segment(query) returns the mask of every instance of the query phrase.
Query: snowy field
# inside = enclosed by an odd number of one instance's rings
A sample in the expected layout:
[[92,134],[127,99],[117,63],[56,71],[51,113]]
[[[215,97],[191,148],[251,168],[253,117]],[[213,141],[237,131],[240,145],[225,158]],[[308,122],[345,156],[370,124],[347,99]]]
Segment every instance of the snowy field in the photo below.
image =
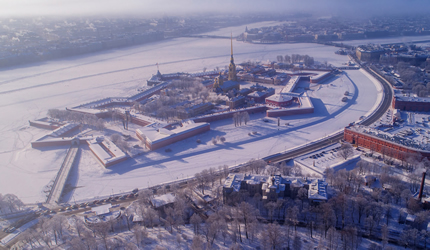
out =
[[[134,47],[11,68],[2,70],[0,76],[0,111],[4,117],[0,122],[0,193],[14,193],[25,202],[30,203],[46,200],[43,189],[56,175],[68,147],[38,150],[31,148],[30,143],[47,132],[39,129],[29,127],[28,121],[46,116],[47,109],[69,107],[110,96],[124,96],[135,93],[136,89],[143,86],[148,78],[157,71],[154,63],[159,63],[161,73],[186,72],[199,72],[204,68],[211,69],[228,65],[230,56],[230,40],[181,38]],[[318,86],[310,86],[309,94],[315,107],[315,114],[286,117],[282,118],[282,124],[290,123],[278,130],[274,119],[266,123],[261,122],[264,114],[251,115],[252,122],[235,130],[231,120],[219,121],[211,124],[212,131],[199,136],[203,143],[199,146],[195,143],[197,136],[171,145],[172,153],[165,153],[163,149],[145,154],[135,159],[131,159],[108,169],[104,169],[87,149],[83,148],[78,166],[74,169],[71,184],[77,187],[68,197],[80,200],[134,189],[191,176],[205,168],[223,165],[232,165],[247,161],[252,158],[259,158],[303,144],[332,133],[357,120],[374,108],[379,93],[374,84],[363,72],[351,70]],[[296,54],[307,54],[314,57],[317,62],[327,62],[339,66],[347,62],[347,57],[334,54],[337,48],[315,44],[292,44],[260,45],[250,44],[234,41],[235,62],[275,60],[277,55]],[[209,143],[210,139],[218,135],[225,135],[228,143],[215,145]],[[349,101],[343,104],[340,100],[345,90],[350,92]],[[259,131],[254,137],[247,134],[252,131]]]

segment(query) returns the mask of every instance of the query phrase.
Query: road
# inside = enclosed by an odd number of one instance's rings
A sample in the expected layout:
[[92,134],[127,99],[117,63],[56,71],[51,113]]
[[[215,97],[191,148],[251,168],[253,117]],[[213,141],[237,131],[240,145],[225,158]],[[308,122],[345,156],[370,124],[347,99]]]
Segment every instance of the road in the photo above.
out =
[[[286,160],[292,159],[304,154],[306,154],[330,145],[336,143],[344,138],[344,133],[342,133],[327,137],[326,139],[313,143],[301,148],[281,154],[277,154],[265,157],[264,160],[271,163],[277,163]],[[393,95],[393,91],[391,86],[386,80],[382,78],[370,69],[363,67],[366,71],[372,75],[381,82],[385,94],[382,103],[376,111],[375,113],[368,117],[360,123],[363,125],[368,126],[380,119],[389,108],[391,106],[391,102]]]

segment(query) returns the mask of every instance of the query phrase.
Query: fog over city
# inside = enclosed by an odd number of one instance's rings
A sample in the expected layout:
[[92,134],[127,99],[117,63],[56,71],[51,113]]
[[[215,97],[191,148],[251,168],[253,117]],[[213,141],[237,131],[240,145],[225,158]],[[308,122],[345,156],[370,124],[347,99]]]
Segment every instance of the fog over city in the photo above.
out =
[[427,249],[430,244],[430,58],[430,0],[76,0],[0,0],[0,249],[119,250],[133,249],[182,250],[380,249],[384,250]]
[[382,0],[376,1],[372,0],[354,1],[329,0],[325,1],[313,0],[304,1],[292,0],[271,0],[267,1],[253,0],[219,0],[215,1],[203,0],[127,0],[122,1],[110,0],[78,0],[74,1],[60,0],[0,0],[0,15],[4,17],[9,16],[17,16],[66,15],[70,16],[77,15],[94,15],[103,14],[116,15],[149,15],[166,14],[171,15],[198,14],[211,12],[230,13],[254,13],[258,12],[289,13],[303,12],[310,13],[317,15],[342,15],[360,18],[375,15],[400,14],[408,15],[414,13],[426,14],[429,10],[430,2],[425,0]]

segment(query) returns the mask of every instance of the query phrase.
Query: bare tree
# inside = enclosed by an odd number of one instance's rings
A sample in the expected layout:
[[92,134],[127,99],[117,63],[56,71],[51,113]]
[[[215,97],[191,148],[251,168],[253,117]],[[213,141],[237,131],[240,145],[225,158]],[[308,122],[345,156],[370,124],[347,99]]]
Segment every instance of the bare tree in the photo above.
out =
[[85,228],[84,222],[75,215],[74,214],[71,218],[72,224],[74,227],[79,237],[81,237],[83,232],[86,231],[86,226]]
[[248,112],[244,111],[246,112],[242,112],[242,115],[245,126],[246,125],[248,121],[249,122],[250,121],[250,117]]
[[202,220],[200,216],[195,213],[191,216],[190,221],[190,223],[193,224],[194,232],[194,234],[198,234],[198,233],[200,229],[200,225],[202,222]]
[[245,232],[246,238],[249,239],[249,233],[248,235],[249,228],[249,224],[255,222],[257,219],[258,214],[259,216],[259,211],[256,209],[250,204],[246,202],[241,202],[235,211],[238,213],[234,213],[239,217],[240,217],[240,221],[244,222]]
[[193,238],[192,244],[190,248],[192,250],[203,250],[203,247],[204,243],[200,235],[195,235]]
[[251,159],[248,163],[253,173],[258,174],[259,174],[262,169],[267,165],[265,161],[261,159],[257,160],[253,159]]
[[346,160],[347,159],[354,154],[353,147],[348,143],[342,143],[341,147],[340,148],[338,153],[339,155],[340,156]]
[[308,190],[304,188],[301,188],[298,190],[297,197],[301,202],[301,209],[303,209],[303,204],[305,199],[306,200],[308,197]]
[[282,249],[285,243],[285,236],[286,236],[284,231],[278,224],[274,224],[270,223],[272,224],[267,224],[267,225],[261,234],[261,243],[263,248],[266,249]]

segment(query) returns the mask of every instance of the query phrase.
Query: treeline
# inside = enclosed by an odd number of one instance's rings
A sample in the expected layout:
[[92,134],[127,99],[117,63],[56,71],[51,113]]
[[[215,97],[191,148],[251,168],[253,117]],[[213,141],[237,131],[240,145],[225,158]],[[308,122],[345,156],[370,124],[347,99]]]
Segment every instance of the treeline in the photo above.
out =
[[185,78],[180,80],[174,80],[168,89],[165,89],[164,94],[147,102],[143,104],[136,103],[134,106],[135,109],[145,114],[150,115],[154,115],[159,118],[166,119],[175,118],[178,116],[178,112],[183,112],[191,104],[196,104],[195,100],[200,102],[204,102],[211,101],[207,98],[209,97],[209,92],[207,88],[200,82],[192,79]]
[[250,121],[250,117],[248,112],[244,111],[245,112],[235,112],[233,115],[233,122],[235,126],[235,127],[240,126],[241,126],[243,122],[245,125]]
[[291,56],[289,55],[281,56],[283,55],[278,55],[277,57],[277,61],[281,63],[290,63],[294,64],[296,63],[303,62],[306,66],[310,66],[314,65],[314,58],[307,55],[292,54]]
[[48,109],[48,116],[54,119],[57,119],[61,121],[66,121],[78,123],[87,125],[97,130],[102,131],[106,128],[104,120],[94,115],[88,114],[84,114],[76,112],[72,112],[67,110],[52,109]]
[[24,204],[16,195],[12,194],[8,194],[2,195],[0,192],[0,214],[4,214],[17,212],[21,210],[24,206]]

